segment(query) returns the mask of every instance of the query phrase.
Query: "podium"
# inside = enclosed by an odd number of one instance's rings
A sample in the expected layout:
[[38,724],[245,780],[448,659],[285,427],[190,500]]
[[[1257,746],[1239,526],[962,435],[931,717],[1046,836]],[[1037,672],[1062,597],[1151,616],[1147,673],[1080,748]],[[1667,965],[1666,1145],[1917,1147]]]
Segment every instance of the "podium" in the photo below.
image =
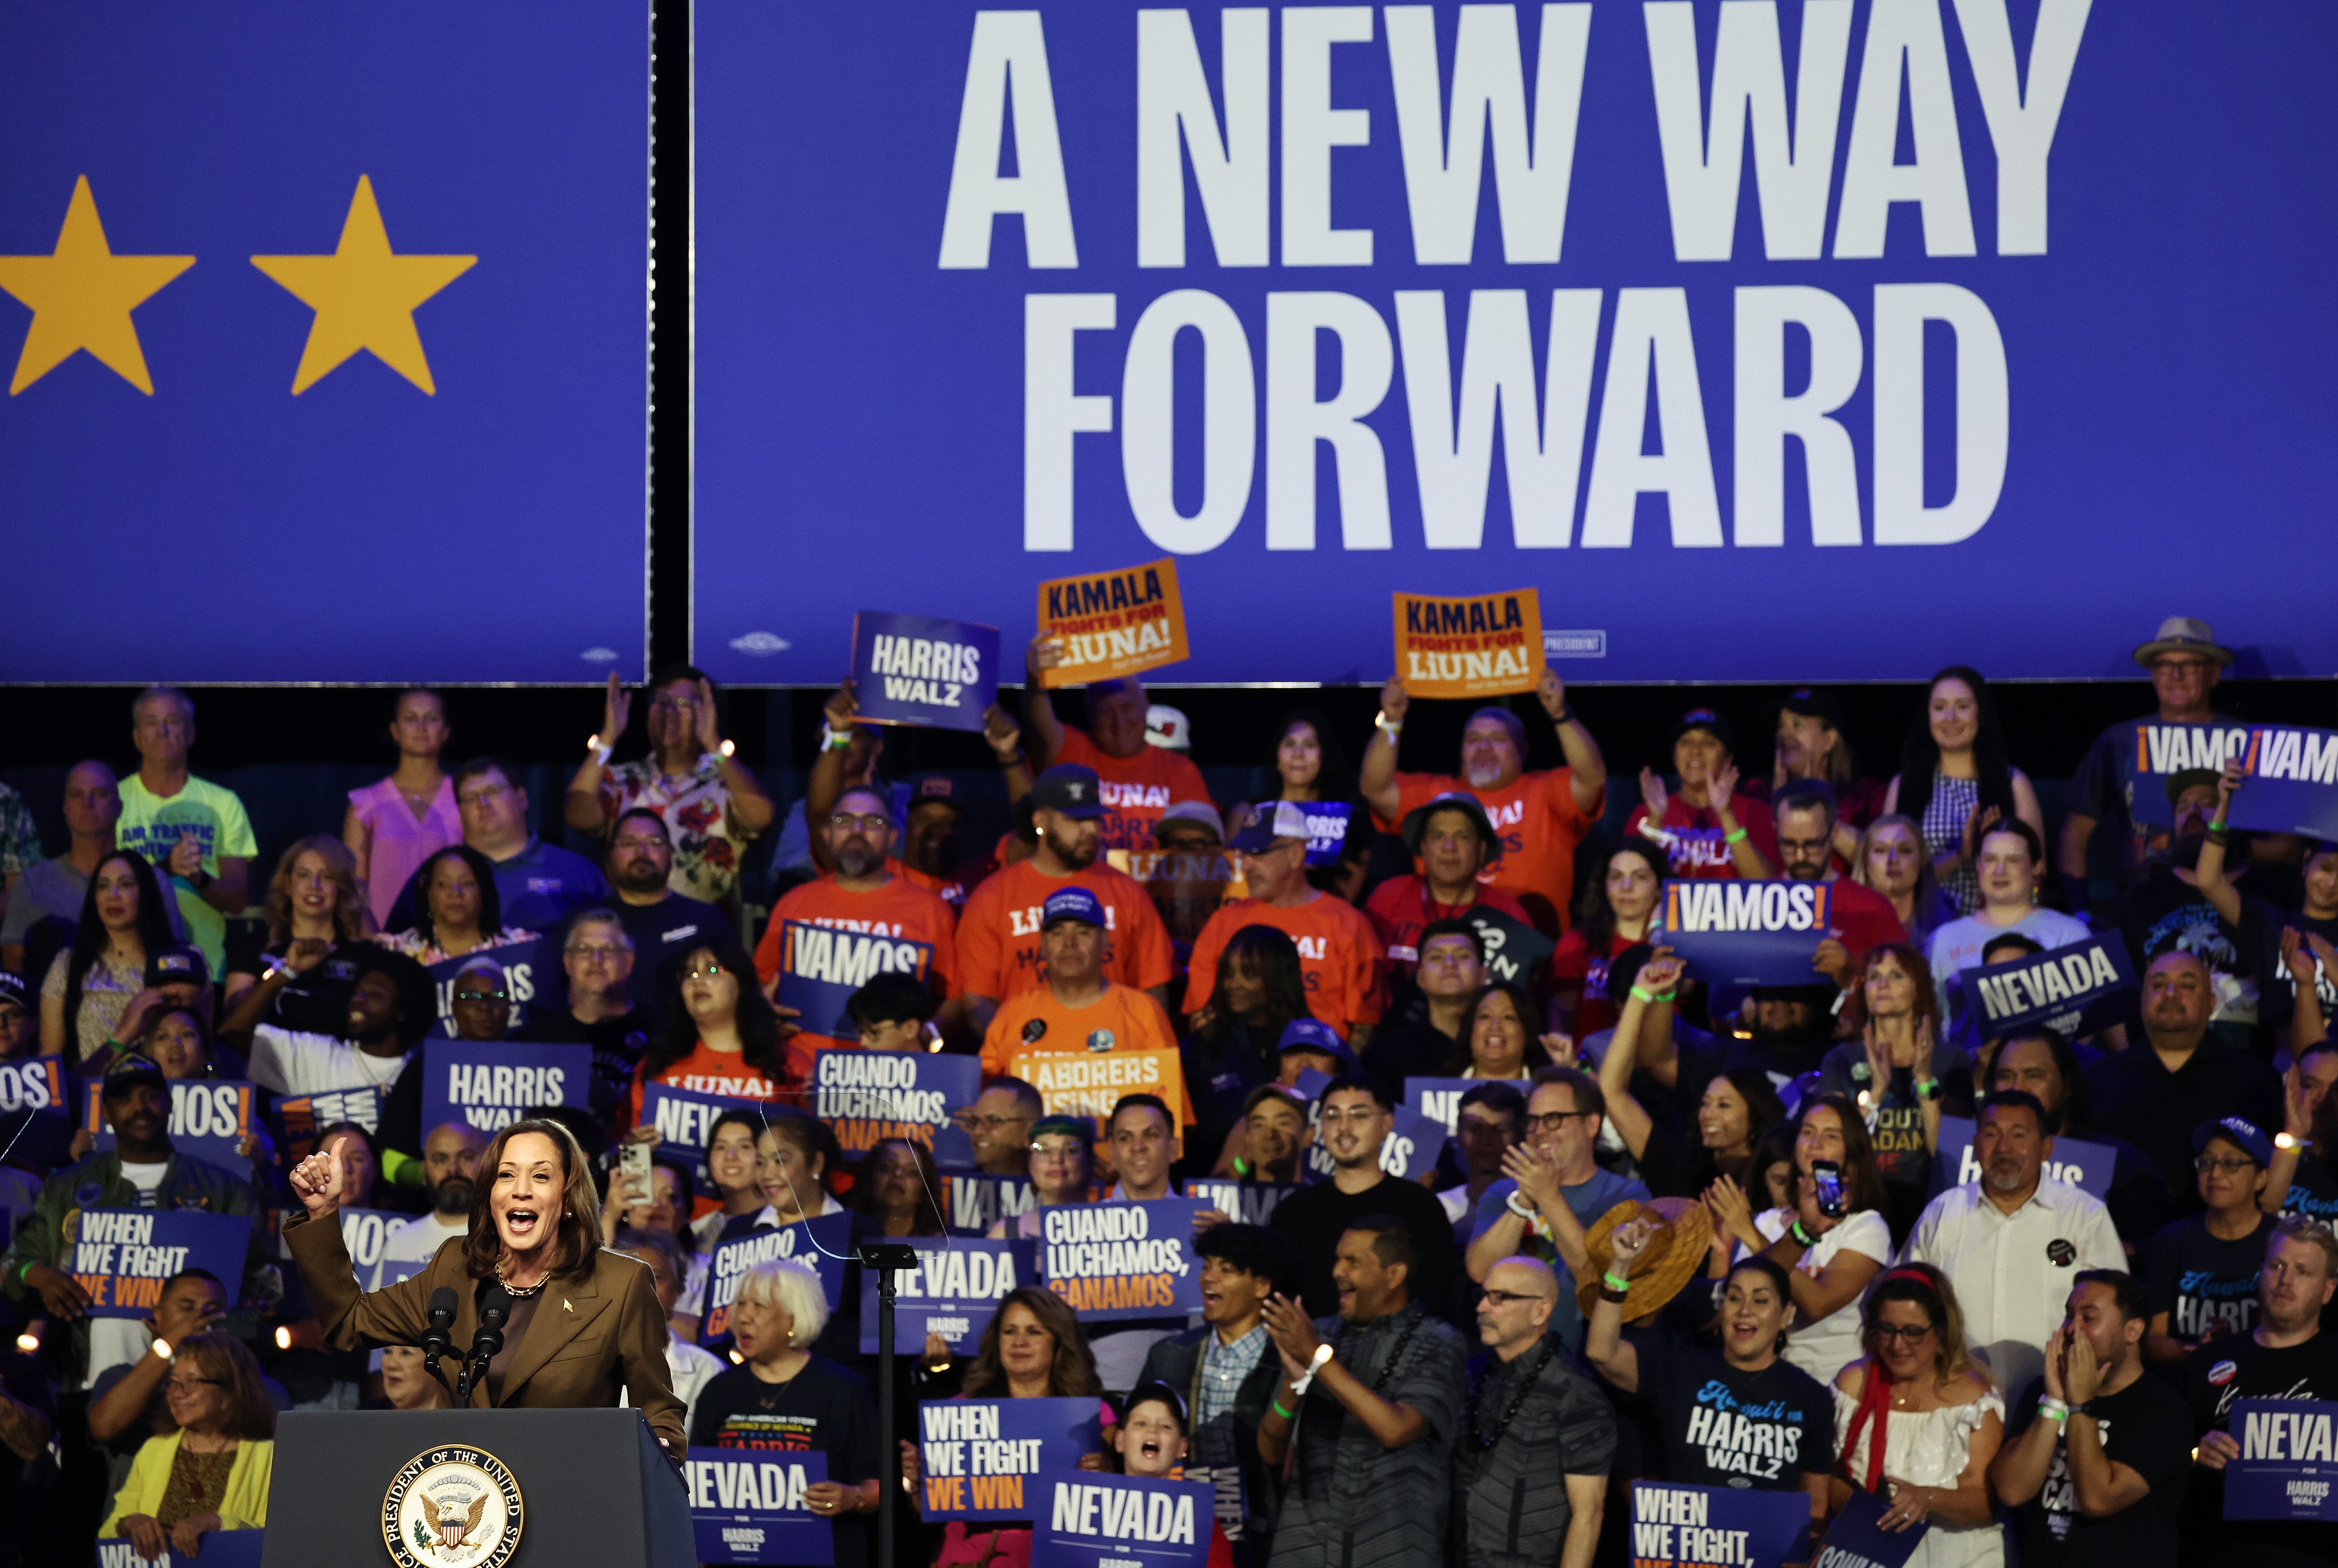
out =
[[[385,1541],[386,1503],[403,1475],[440,1450],[457,1450],[500,1462],[519,1498],[520,1538],[501,1568],[568,1568],[589,1564],[690,1568],[697,1563],[687,1491],[638,1411],[630,1408],[287,1413],[279,1418],[262,1568],[311,1568],[319,1563],[367,1568],[392,1560]],[[423,1562],[478,1560],[475,1552],[444,1553],[415,1553]],[[477,1498],[490,1528],[502,1514],[501,1498]],[[425,1508],[432,1484],[427,1476],[407,1484]],[[459,1481],[438,1488],[439,1495],[467,1496]]]

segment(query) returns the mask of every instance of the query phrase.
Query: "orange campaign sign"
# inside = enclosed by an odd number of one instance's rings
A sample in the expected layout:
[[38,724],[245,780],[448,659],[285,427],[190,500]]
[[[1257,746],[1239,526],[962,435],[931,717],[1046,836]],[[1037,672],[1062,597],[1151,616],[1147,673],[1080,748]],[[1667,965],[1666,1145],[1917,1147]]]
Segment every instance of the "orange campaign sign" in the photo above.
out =
[[1410,695],[1416,698],[1477,698],[1535,691],[1546,668],[1537,591],[1530,588],[1461,598],[1398,593],[1392,594],[1396,671]]
[[1114,1051],[1103,1052],[1020,1053],[1012,1057],[1009,1073],[1036,1087],[1041,1096],[1045,1115],[1091,1116],[1100,1128],[1119,1099],[1127,1093],[1151,1093],[1160,1097],[1177,1112],[1182,1124],[1191,1120],[1180,1055],[1176,1050]]
[[1045,582],[1038,586],[1037,619],[1040,631],[1058,640],[1059,663],[1040,673],[1040,685],[1051,689],[1115,679],[1184,661],[1190,655],[1174,559],[1166,557],[1136,567]]

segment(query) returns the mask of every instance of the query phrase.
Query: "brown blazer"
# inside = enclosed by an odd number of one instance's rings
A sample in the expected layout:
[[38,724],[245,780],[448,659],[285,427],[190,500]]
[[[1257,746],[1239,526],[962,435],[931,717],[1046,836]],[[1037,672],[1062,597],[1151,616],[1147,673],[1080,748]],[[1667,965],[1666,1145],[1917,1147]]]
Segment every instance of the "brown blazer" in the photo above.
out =
[[[596,1250],[589,1277],[548,1279],[504,1379],[503,1408],[615,1407],[624,1390],[678,1464],[685,1455],[684,1406],[672,1390],[666,1352],[670,1333],[647,1266],[606,1249]],[[371,1293],[359,1289],[337,1216],[319,1224],[304,1213],[288,1219],[283,1231],[328,1342],[341,1350],[384,1345],[419,1345],[427,1328],[429,1298],[440,1286],[454,1288],[457,1305],[451,1337],[455,1356],[440,1363],[450,1379],[477,1328],[476,1282],[467,1274],[462,1239],[447,1240],[421,1273]],[[472,1390],[473,1407],[487,1406],[485,1387]]]

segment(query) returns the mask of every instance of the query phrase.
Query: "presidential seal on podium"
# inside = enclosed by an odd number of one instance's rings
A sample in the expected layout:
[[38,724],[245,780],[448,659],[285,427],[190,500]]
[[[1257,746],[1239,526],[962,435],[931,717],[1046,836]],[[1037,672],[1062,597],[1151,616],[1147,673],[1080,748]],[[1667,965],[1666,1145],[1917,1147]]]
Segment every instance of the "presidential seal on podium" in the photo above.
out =
[[515,1475],[500,1459],[480,1448],[451,1446],[424,1450],[399,1469],[385,1494],[381,1514],[383,1537],[392,1561],[401,1568],[502,1568],[517,1550],[524,1524],[523,1501]]

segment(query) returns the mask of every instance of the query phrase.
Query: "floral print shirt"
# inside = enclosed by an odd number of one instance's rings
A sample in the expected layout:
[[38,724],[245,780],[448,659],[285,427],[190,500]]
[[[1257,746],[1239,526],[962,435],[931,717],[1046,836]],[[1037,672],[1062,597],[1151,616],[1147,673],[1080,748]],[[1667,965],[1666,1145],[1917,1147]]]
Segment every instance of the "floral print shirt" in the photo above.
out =
[[689,774],[677,777],[662,774],[652,758],[605,768],[599,787],[599,799],[605,818],[613,822],[621,812],[642,807],[654,811],[664,820],[674,851],[668,886],[672,891],[712,903],[721,903],[734,892],[744,848],[755,835],[739,827],[732,812],[729,794],[719,775],[719,759],[706,753]]

